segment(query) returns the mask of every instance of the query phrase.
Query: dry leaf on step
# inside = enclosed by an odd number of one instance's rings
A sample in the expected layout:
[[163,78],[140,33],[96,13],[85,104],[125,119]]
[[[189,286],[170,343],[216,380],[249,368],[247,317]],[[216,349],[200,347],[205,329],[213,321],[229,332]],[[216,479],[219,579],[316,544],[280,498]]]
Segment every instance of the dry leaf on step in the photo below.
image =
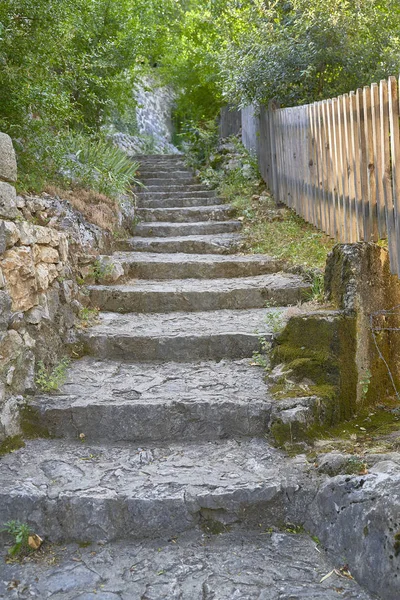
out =
[[39,536],[35,534],[28,537],[28,545],[31,549],[36,550],[38,550],[42,544],[43,542],[42,538]]

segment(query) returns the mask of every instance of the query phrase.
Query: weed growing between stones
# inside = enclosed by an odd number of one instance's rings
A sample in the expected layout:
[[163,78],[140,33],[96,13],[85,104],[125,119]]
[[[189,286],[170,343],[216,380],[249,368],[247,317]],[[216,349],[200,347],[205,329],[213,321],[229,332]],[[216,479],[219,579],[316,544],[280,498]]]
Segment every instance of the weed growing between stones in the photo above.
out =
[[67,357],[63,357],[61,361],[52,368],[46,367],[42,361],[39,361],[37,375],[35,381],[42,392],[51,392],[56,391],[66,382],[66,372],[71,360]]
[[322,271],[317,270],[309,272],[306,276],[306,280],[308,280],[310,284],[310,289],[305,292],[305,300],[308,302],[312,302],[318,304],[324,304],[326,299],[325,298],[324,275]]
[[7,533],[14,538],[14,542],[10,549],[9,547],[8,554],[11,556],[24,555],[28,553],[32,549],[29,544],[29,540],[32,536],[32,532],[30,528],[26,523],[22,523],[18,521],[13,520],[4,524],[2,531]]
[[93,326],[99,322],[99,315],[100,309],[96,307],[91,308],[85,307],[80,310],[79,315],[80,322],[77,327],[85,329]]

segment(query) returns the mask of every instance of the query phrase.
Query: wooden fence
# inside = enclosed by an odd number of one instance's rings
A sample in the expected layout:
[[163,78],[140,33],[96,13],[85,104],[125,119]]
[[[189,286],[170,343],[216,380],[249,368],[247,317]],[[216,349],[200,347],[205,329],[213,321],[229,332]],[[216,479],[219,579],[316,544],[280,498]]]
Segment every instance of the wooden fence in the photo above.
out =
[[394,76],[384,81],[332,99],[292,108],[278,109],[261,107],[258,111],[245,109],[242,114],[242,135],[244,143],[250,150],[254,150],[254,138],[261,173],[276,199],[292,208],[307,221],[341,242],[372,241],[387,238],[392,272],[400,275],[400,159],[399,102],[399,83]]

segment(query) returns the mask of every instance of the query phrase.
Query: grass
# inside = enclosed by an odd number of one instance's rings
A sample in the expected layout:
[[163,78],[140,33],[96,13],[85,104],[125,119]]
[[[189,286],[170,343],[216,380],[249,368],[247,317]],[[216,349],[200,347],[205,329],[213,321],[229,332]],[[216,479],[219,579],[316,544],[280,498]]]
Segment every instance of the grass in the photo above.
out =
[[300,265],[307,269],[324,269],[327,256],[335,244],[333,240],[297,215],[291,209],[285,208],[278,209],[272,197],[265,192],[261,195],[250,193],[255,191],[253,187],[246,196],[241,195],[231,200],[243,220],[244,226],[243,230],[244,240],[243,249],[248,252],[266,254],[286,261],[293,266]]

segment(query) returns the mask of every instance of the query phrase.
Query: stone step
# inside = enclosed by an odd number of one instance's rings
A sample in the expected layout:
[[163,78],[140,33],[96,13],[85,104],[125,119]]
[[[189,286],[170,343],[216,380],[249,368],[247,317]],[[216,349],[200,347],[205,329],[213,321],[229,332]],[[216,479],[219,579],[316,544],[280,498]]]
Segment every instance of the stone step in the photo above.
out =
[[201,207],[208,206],[223,205],[225,201],[221,198],[215,197],[203,197],[199,198],[193,197],[179,197],[153,198],[141,196],[138,200],[138,208],[160,208]]
[[118,252],[109,257],[102,257],[102,260],[121,263],[126,277],[152,280],[187,279],[204,279],[238,277],[249,277],[277,272],[283,270],[283,261],[264,255],[234,255],[202,254],[187,254],[181,253],[163,254],[140,252]]
[[88,287],[92,304],[101,310],[124,313],[157,313],[179,311],[186,311],[190,312],[225,309],[240,309],[263,308],[269,303],[279,306],[295,305],[304,297],[304,293],[311,287],[296,275],[278,273],[250,277],[219,279],[191,279],[160,281],[137,281],[123,285],[100,285]]
[[229,221],[212,221],[185,223],[168,223],[152,222],[138,223],[135,227],[134,234],[140,237],[175,237],[199,235],[211,235],[238,232],[242,227],[242,222],[234,219]]
[[[219,527],[224,533],[212,535],[212,523],[203,520],[203,531],[186,532],[175,538],[159,537],[153,540],[113,542],[103,544],[63,544],[62,548],[52,548],[52,554],[56,559],[51,566],[47,560],[3,561],[0,585],[0,597],[8,598],[10,582],[28,594],[18,597],[49,598],[59,600],[277,600],[372,600],[370,596],[353,580],[334,574],[320,583],[323,577],[334,569],[337,564],[330,562],[308,535],[289,533],[277,530],[273,533],[246,531],[241,528],[228,532],[229,527]],[[9,598],[17,598],[18,591],[14,589]]]
[[185,180],[189,178],[192,179],[193,177],[193,172],[189,170],[183,169],[178,171],[174,169],[166,169],[165,167],[162,169],[147,169],[145,168],[138,171],[137,175],[139,180],[144,181],[150,179],[160,179],[179,180],[183,179]]
[[249,360],[191,363],[133,364],[84,358],[71,364],[67,381],[56,394],[35,398],[29,402],[29,410],[24,410],[24,423],[34,426],[39,417],[41,425],[51,437],[78,439],[80,434],[84,432],[86,441],[120,442],[129,441],[133,443],[208,440],[248,436],[263,436],[267,431],[271,408],[262,369],[249,365]]
[[159,253],[196,253],[223,254],[234,253],[237,249],[241,239],[240,235],[236,234],[221,234],[217,235],[198,235],[164,238],[163,237],[155,238],[136,237],[129,239],[116,241],[114,245],[116,250],[127,251],[139,251]]
[[154,185],[159,186],[165,186],[167,187],[177,185],[177,179],[179,180],[179,185],[195,185],[200,184],[198,180],[192,176],[176,178],[172,175],[168,177],[164,178],[151,177],[145,178],[141,173],[140,179],[142,183],[146,186],[150,186]]
[[173,192],[166,191],[156,192],[144,190],[137,193],[138,200],[140,204],[142,199],[149,199],[153,200],[162,199],[168,199],[191,198],[197,198],[201,199],[206,198],[216,198],[216,190],[186,191],[171,191]]
[[157,535],[173,536],[195,528],[207,519],[219,528],[242,522],[249,529],[277,525],[293,521],[298,505],[311,501],[311,494],[299,483],[305,458],[290,463],[268,444],[264,438],[238,442],[234,440],[140,447],[129,444],[98,445],[90,442],[53,440],[37,440],[26,443],[26,447],[2,458],[0,465],[0,523],[16,520],[29,524],[33,530],[48,540],[84,542],[150,538]]
[[136,213],[141,220],[145,222],[162,222],[187,223],[203,221],[224,221],[230,219],[235,215],[236,211],[231,205],[213,205],[212,206],[167,208],[152,209],[142,208],[137,209]]
[[272,325],[266,322],[268,309],[254,309],[250,310],[224,310],[201,312],[147,313],[140,313],[125,315],[114,313],[101,313],[101,323],[78,333],[83,354],[104,358],[119,358],[134,362],[165,361],[188,362],[199,360],[212,360],[249,358],[261,348],[260,335],[266,340],[273,340]]
[[190,184],[182,184],[170,183],[170,185],[166,184],[158,185],[160,184],[149,184],[146,182],[142,182],[145,184],[145,188],[140,187],[136,188],[138,193],[147,192],[151,193],[166,192],[170,193],[173,192],[195,192],[202,191],[206,192],[210,191],[210,188],[198,183]]

